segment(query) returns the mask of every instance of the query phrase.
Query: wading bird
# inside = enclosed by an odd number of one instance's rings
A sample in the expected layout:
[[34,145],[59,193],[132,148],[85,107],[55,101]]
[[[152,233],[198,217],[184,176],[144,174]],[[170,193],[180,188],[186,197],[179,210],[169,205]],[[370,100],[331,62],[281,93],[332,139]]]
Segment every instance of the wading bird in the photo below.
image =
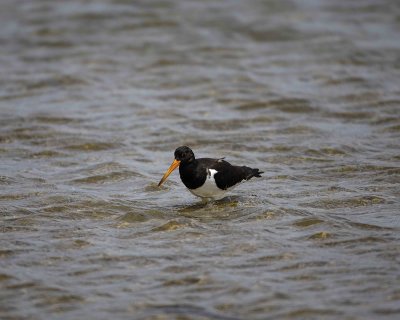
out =
[[181,146],[174,151],[174,160],[158,184],[159,187],[178,166],[180,175],[182,181],[191,193],[205,200],[218,200],[223,198],[226,192],[231,190],[243,181],[251,179],[253,177],[261,177],[262,172],[258,169],[254,169],[246,166],[235,166],[222,159],[202,158],[196,159],[192,150],[186,146]]

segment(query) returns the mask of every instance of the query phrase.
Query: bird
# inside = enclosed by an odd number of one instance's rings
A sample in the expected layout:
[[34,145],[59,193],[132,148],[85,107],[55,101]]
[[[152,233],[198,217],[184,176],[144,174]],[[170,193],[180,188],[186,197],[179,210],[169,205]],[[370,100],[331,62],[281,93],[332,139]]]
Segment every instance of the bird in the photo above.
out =
[[205,201],[212,200],[219,200],[225,197],[226,193],[231,190],[244,181],[249,180],[253,177],[260,177],[263,172],[256,168],[256,169],[245,166],[238,166],[232,165],[223,158],[216,159],[210,158],[196,158],[192,150],[186,146],[179,146],[174,153],[174,160],[163,176],[158,184],[159,187],[178,166],[179,168],[180,177],[183,183],[193,195],[201,198]]

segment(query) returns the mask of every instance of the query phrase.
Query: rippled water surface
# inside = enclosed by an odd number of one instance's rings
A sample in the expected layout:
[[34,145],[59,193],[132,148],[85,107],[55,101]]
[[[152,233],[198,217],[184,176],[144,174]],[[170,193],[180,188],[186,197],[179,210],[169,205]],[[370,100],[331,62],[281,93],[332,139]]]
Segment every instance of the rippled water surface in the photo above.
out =
[[[0,318],[8,319],[398,319],[400,312],[400,6],[397,0],[217,1],[133,1],[115,0],[89,1],[1,0],[0,5],[0,220]],[[199,157],[224,157],[232,163],[248,165],[266,171],[263,177],[241,185],[224,200],[204,205],[184,188],[176,171],[160,189],[156,184],[173,159],[173,152],[179,145],[189,145]]]

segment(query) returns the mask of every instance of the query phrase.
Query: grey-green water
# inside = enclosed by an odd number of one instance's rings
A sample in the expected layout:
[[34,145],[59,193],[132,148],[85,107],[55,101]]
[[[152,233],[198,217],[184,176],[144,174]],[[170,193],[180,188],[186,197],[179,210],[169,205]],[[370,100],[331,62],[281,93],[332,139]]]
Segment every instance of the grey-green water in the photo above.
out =
[[[396,0],[280,1],[126,1],[120,0],[86,1],[4,0],[0,1],[0,213],[0,319],[398,319],[400,314],[400,148],[400,4]],[[161,189],[156,184],[171,162],[176,146],[188,144],[199,157],[223,157],[235,164],[245,164],[265,170],[264,177],[239,186],[226,200],[204,206],[184,188],[175,172]]]

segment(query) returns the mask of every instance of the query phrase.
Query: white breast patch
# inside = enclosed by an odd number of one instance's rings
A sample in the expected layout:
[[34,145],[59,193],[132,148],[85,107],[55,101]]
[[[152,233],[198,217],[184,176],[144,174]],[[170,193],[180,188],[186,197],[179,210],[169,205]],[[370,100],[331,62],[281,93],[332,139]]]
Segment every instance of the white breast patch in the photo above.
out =
[[212,198],[216,200],[221,199],[223,198],[225,194],[228,190],[222,190],[217,187],[214,176],[218,171],[214,169],[207,169],[207,176],[205,182],[202,186],[198,188],[193,190],[189,189],[190,192],[195,195],[204,198]]

